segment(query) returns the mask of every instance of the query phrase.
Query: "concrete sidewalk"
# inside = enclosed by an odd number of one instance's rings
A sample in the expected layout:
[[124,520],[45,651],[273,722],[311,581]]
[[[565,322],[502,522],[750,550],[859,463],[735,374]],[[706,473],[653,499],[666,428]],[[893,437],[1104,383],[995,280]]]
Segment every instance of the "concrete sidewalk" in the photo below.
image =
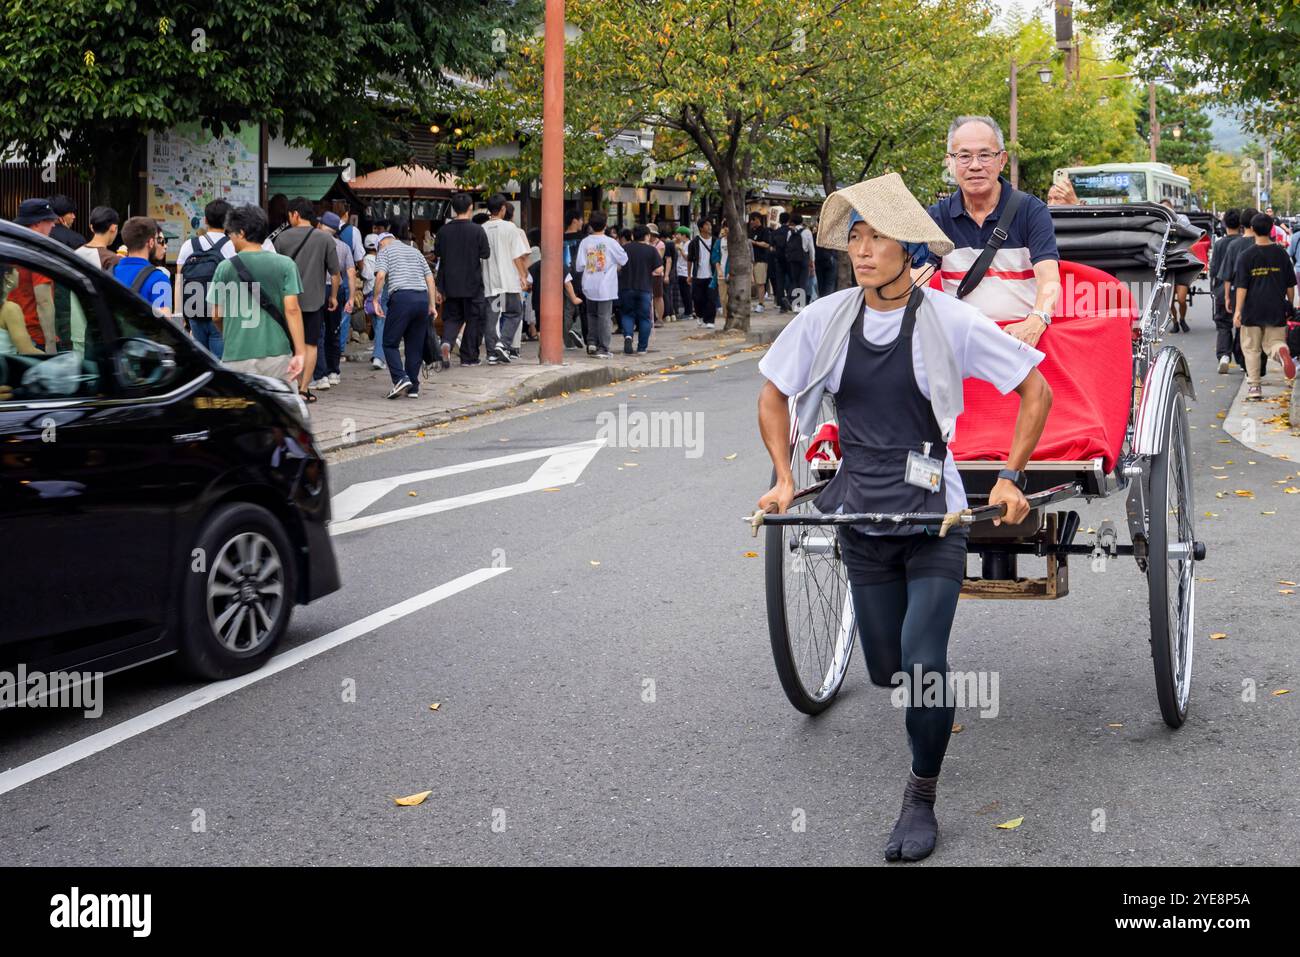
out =
[[520,357],[508,365],[489,365],[461,368],[453,353],[451,370],[433,372],[419,383],[420,398],[386,399],[392,383],[388,371],[371,368],[371,342],[351,343],[338,385],[316,393],[319,401],[309,406],[313,433],[320,450],[332,451],[474,415],[510,407],[584,388],[592,388],[667,368],[722,357],[772,342],[794,315],[769,312],[752,315],[749,335],[720,332],[705,333],[693,320],[670,322],[653,331],[646,355],[623,355],[621,335],[613,336],[614,358],[602,360],[586,355],[584,350],[565,349],[561,366],[541,366],[538,361],[538,343],[523,341]]

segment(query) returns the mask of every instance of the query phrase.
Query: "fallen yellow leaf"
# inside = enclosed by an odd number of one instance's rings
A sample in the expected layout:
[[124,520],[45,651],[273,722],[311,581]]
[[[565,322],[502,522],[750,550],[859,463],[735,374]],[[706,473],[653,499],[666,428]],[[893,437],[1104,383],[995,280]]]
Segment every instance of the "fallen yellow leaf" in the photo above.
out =
[[1211,518],[1218,517],[1218,513],[1214,513],[1208,511],[1204,513],[1204,517]]
[[1289,586],[1293,587],[1297,586],[1297,582],[1286,580],[1278,580],[1277,583],[1285,586]]
[[1200,577],[1195,580],[1202,582],[1214,582],[1218,580],[1216,578]]
[[1290,486],[1282,490],[1287,494],[1300,494],[1300,488]]
[[744,553],[745,557],[749,558],[758,557],[758,553],[753,551],[748,551]]
[[409,491],[408,494],[409,497],[417,497],[418,493],[415,491]]
[[996,828],[1001,829],[1016,829],[1023,823],[1024,817],[1021,816],[1005,822],[995,825]]
[[638,467],[639,463],[631,462],[626,462],[622,464],[625,467]]
[[431,794],[432,790],[428,790],[407,796],[394,799],[396,805],[407,807],[421,805]]
[[1121,728],[1123,727],[1122,723],[1109,723],[1106,727],[1113,728]]
[[1221,491],[1215,493],[1215,498],[1222,499],[1226,497],[1226,493]]
[[545,492],[559,492],[561,489],[557,487],[549,487],[551,488],[546,488],[541,491]]
[[1241,489],[1235,490],[1235,495],[1239,497],[1251,498],[1255,497],[1253,491]]
[[1225,639],[1228,637],[1226,633],[1214,633],[1209,636],[1213,640],[1220,640]]
[[595,560],[589,560],[589,564],[593,567],[599,566],[602,562]]
[[1266,511],[1261,511],[1261,515],[1275,515],[1277,510],[1268,510]]
[[732,453],[723,457],[728,461],[734,460],[737,456],[737,453]]
[[440,702],[434,702],[429,706],[429,710],[434,711],[438,711],[440,708]]
[[952,726],[952,733],[956,734],[961,733],[964,729],[964,724],[957,723]]
[[1272,696],[1278,696],[1288,694],[1290,693],[1290,689],[1279,689],[1272,692]]
[[1216,414],[1216,418],[1220,420],[1226,419],[1226,412],[1221,411]]

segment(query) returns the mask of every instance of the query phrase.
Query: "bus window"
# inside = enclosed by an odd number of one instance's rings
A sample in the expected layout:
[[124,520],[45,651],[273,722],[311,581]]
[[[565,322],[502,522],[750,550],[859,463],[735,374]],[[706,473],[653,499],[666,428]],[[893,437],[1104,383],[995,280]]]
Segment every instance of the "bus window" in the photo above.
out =
[[1123,203],[1142,202],[1148,199],[1146,184],[1146,173],[1138,171],[1115,171],[1111,172],[1069,173],[1070,178],[1080,202],[1084,204]]

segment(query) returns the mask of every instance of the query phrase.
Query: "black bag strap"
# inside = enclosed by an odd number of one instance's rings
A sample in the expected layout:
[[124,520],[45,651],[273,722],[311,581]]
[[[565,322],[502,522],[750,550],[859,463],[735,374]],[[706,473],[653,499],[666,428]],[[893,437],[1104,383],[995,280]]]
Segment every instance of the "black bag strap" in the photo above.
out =
[[286,320],[281,310],[267,295],[261,284],[256,282],[251,272],[238,254],[229,260],[240,279],[244,284],[256,285],[259,291],[260,303],[262,310],[268,313],[282,328],[292,344],[293,339]]
[[154,266],[148,266],[140,270],[137,274],[130,287],[133,292],[139,295],[146,281],[156,272],[164,271],[158,267]]
[[308,227],[308,231],[294,252],[289,256],[296,262],[297,258],[311,238],[314,230],[310,227]]
[[992,234],[978,257],[960,283],[956,295],[958,299],[963,299],[978,286],[986,274],[996,253],[1006,241],[1009,235],[1008,231],[1021,207],[1025,194],[1019,190],[1013,189]]

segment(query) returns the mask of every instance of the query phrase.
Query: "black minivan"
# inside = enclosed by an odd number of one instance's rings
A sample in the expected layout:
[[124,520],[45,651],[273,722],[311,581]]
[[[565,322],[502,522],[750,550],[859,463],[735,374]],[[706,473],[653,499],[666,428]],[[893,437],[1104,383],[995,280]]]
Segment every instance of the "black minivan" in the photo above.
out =
[[53,355],[19,355],[6,334],[0,342],[0,669],[113,671],[174,654],[191,674],[214,680],[254,670],[270,656],[286,630],[293,608],[339,589],[339,575],[328,531],[329,495],[324,460],[313,444],[305,406],[287,383],[231,371],[125,286],[58,243],[28,229],[0,219],[0,266],[11,322],[38,285],[50,281],[60,351]]

